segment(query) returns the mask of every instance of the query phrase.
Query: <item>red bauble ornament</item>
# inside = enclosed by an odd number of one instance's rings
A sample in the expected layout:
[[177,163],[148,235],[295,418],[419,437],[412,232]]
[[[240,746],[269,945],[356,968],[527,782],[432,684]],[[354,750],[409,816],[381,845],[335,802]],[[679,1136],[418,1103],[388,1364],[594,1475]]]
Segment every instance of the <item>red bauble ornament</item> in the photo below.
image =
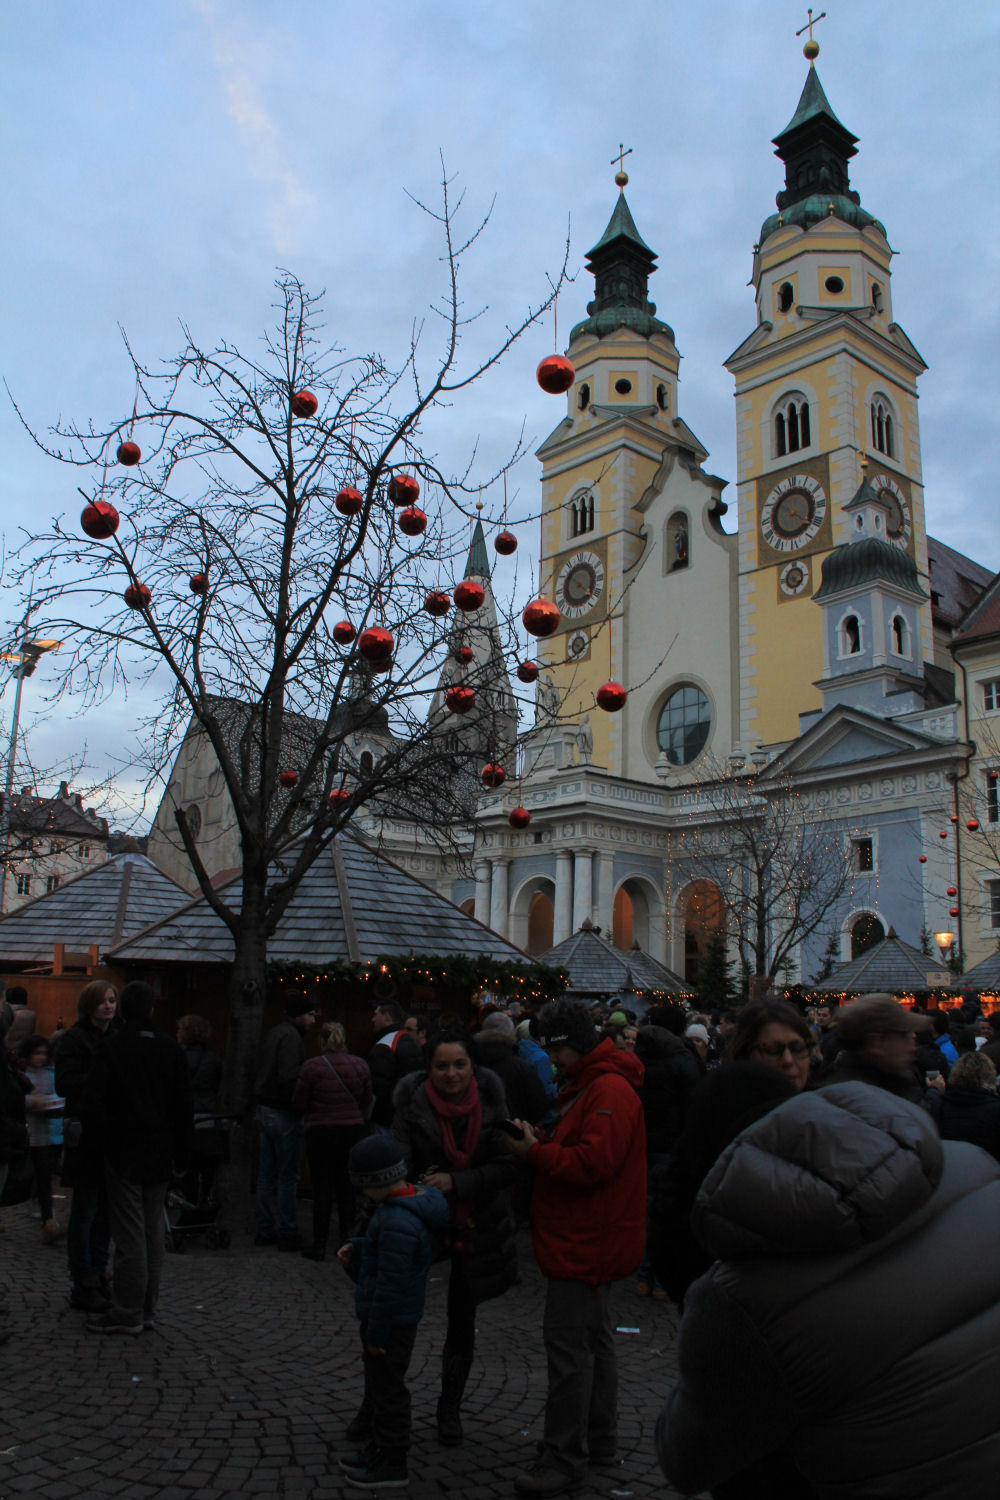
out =
[[958,820],[957,815],[952,814],[949,821],[953,824],[957,824]]
[[957,894],[957,889],[954,887],[949,887],[946,891],[947,897],[955,897]]
[[550,636],[558,629],[561,619],[559,609],[553,601],[539,598],[530,602],[525,608],[522,615],[522,621],[527,631],[534,636],[544,638]]
[[938,836],[942,839],[946,839],[948,836],[947,830],[941,830]]
[[473,659],[474,654],[472,648],[464,644],[456,644],[452,649],[452,657],[458,662],[464,664],[470,663]]
[[537,368],[536,378],[540,387],[548,394],[561,394],[567,391],[575,380],[575,368],[568,358],[557,355],[550,355],[541,361]]
[[329,803],[335,806],[350,801],[351,793],[345,788],[341,787],[332,791],[329,795]]
[[453,592],[453,597],[456,605],[464,612],[473,612],[481,607],[485,598],[485,591],[481,584],[472,579],[467,579],[457,584]]
[[616,713],[622,709],[627,699],[627,690],[618,682],[611,680],[602,685],[596,692],[596,701],[599,707],[610,713]]
[[129,440],[120,444],[117,450],[117,459],[123,466],[130,467],[137,465],[141,459],[141,449],[137,444]]
[[364,503],[363,497],[357,489],[351,486],[346,486],[337,493],[334,502],[335,507],[340,514],[350,517],[359,514],[363,507]]
[[358,652],[376,669],[386,669],[389,665],[394,647],[393,635],[386,628],[376,626],[364,630],[358,640]]
[[427,517],[425,512],[417,506],[409,506],[398,513],[397,524],[401,532],[409,536],[415,536],[424,532],[427,525]]
[[524,807],[519,805],[511,810],[508,816],[508,822],[512,829],[521,829],[525,828],[529,825],[531,816],[528,810]]
[[208,587],[208,583],[207,574],[201,572],[190,575],[189,581],[189,587],[192,593],[199,595],[206,594]]
[[332,630],[333,638],[338,645],[349,645],[355,640],[357,633],[355,628],[351,622],[346,619],[335,624]]
[[287,769],[279,773],[279,781],[282,787],[289,789],[293,788],[297,785],[298,779],[298,774],[295,770]]
[[124,592],[124,601],[129,608],[137,610],[145,609],[149,605],[151,598],[151,590],[145,585],[140,583],[136,585],[129,585]]
[[393,506],[414,506],[420,494],[420,488],[418,480],[412,475],[403,473],[393,475],[388,484],[388,497]]
[[498,554],[505,556],[513,554],[517,548],[517,538],[513,533],[505,529],[498,534],[494,540],[494,547]]
[[506,773],[503,767],[494,763],[489,763],[481,770],[481,779],[484,785],[489,788],[495,788],[501,786],[506,778]]
[[454,685],[447,690],[445,697],[446,706],[450,712],[460,715],[469,712],[474,705],[475,699],[475,694],[472,688],[460,685]]
[[451,607],[450,597],[442,590],[433,590],[426,593],[423,609],[432,616],[439,617],[446,615]]
[[953,907],[949,909],[949,915],[956,918],[959,914],[959,907]]
[[922,855],[918,858],[920,863],[927,863],[927,856]]
[[109,538],[117,531],[120,521],[119,514],[114,506],[109,502],[99,499],[87,505],[81,515],[81,526],[86,535],[94,539],[104,540]]
[[971,817],[966,824],[967,830],[970,832],[974,832],[978,831],[980,825],[977,819]]
[[516,671],[516,675],[521,682],[528,684],[535,682],[539,675],[539,667],[534,661],[525,661],[518,665]]
[[307,389],[303,389],[294,393],[291,403],[292,412],[296,417],[307,418],[312,417],[318,409],[318,399],[313,392]]

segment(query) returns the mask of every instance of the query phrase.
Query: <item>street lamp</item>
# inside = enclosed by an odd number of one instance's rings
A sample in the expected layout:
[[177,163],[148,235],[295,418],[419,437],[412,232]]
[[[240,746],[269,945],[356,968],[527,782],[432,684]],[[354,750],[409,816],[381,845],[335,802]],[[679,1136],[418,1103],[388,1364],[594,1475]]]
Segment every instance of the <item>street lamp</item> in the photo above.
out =
[[56,649],[61,645],[60,641],[34,637],[24,634],[18,649],[0,653],[0,660],[9,663],[13,669],[12,673],[16,686],[11,733],[8,752],[2,814],[0,821],[0,915],[4,913],[11,823],[11,804],[14,776],[16,741],[19,724],[21,697],[24,680],[32,675],[40,659],[45,653]]
[[949,931],[939,931],[934,933],[935,940],[939,947],[941,953],[942,961],[947,963],[950,951],[954,942],[955,933]]

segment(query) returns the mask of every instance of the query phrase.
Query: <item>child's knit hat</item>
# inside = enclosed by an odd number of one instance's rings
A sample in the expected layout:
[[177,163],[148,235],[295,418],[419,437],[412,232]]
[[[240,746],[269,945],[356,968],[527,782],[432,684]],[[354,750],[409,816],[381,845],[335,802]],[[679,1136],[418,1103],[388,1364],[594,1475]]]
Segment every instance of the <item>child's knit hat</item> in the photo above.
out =
[[350,1178],[358,1189],[386,1187],[405,1180],[407,1175],[407,1166],[404,1152],[399,1142],[387,1135],[377,1134],[358,1141],[351,1149],[348,1162]]

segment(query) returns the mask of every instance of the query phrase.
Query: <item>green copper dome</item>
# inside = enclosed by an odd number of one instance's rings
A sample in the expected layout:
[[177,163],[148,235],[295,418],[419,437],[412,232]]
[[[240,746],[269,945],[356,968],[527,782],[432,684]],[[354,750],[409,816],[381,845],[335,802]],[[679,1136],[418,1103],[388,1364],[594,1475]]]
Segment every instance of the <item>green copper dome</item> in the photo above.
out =
[[916,563],[905,550],[881,538],[867,537],[860,541],[839,546],[824,559],[822,566],[822,581],[813,599],[818,600],[840,592],[857,589],[879,581],[894,584],[921,598],[927,597],[921,587]]
[[648,278],[656,269],[656,256],[639,234],[622,191],[604,235],[587,254],[588,269],[595,275],[595,298],[587,305],[588,318],[573,328],[569,342],[588,334],[601,339],[624,326],[644,337],[660,333],[673,342],[673,329],[655,317],[656,307],[648,298]]

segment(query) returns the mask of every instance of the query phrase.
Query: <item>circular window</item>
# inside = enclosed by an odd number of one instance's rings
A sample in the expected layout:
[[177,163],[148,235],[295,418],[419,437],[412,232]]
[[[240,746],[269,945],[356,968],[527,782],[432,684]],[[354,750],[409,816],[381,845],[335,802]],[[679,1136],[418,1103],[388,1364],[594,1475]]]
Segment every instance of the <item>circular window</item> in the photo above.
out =
[[837,295],[843,292],[845,284],[842,278],[836,275],[827,277],[824,283],[826,290],[833,295]]
[[711,726],[711,712],[707,696],[692,685],[683,685],[674,689],[661,709],[656,728],[657,744],[672,765],[686,765],[695,760],[706,744]]
[[629,394],[632,390],[632,385],[631,381],[623,377],[615,381],[614,390],[621,395]]

